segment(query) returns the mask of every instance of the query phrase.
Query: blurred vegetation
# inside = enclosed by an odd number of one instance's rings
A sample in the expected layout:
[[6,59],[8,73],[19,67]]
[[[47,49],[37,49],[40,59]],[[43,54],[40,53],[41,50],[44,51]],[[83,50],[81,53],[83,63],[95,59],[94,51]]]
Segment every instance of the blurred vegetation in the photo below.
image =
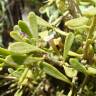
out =
[[[42,0],[42,3],[40,0],[16,1],[14,0],[10,8],[11,14],[10,17],[7,13],[3,10],[2,4],[7,4],[5,3],[1,3],[5,1],[3,0],[0,1],[1,10],[0,14],[4,14],[7,18],[1,19],[0,24],[1,33],[4,40],[4,36],[8,36],[10,33],[11,40],[7,39],[8,42],[5,41],[5,47],[9,48],[4,48],[0,47],[0,96],[95,96],[96,94],[96,85],[95,87],[96,81],[96,0],[46,0],[48,1]],[[27,8],[28,14],[25,20],[21,20],[23,15]],[[10,20],[11,15],[12,17]],[[13,13],[16,12],[16,14]],[[10,21],[12,19],[12,22]],[[6,11],[6,6],[5,9]],[[2,42],[1,45],[2,47]]]

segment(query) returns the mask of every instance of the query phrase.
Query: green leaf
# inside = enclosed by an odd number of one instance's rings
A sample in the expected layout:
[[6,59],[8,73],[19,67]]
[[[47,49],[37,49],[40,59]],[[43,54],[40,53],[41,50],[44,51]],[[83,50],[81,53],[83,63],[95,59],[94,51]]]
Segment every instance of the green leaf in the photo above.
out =
[[18,68],[14,70],[13,68],[8,68],[9,76],[12,76],[16,78],[17,79],[19,79],[20,78],[22,73],[23,73],[24,69],[24,66],[19,66]]
[[75,68],[69,68],[71,67],[64,66],[64,69],[67,76],[71,78],[75,77],[77,74],[77,70],[73,69]]
[[8,51],[9,50],[15,53],[19,54],[23,54],[33,52],[45,52],[45,51],[33,45],[23,42],[17,42],[10,44],[10,46],[8,47]]
[[10,55],[5,58],[5,63],[9,64],[18,65],[22,65],[27,57],[25,56],[14,55]]
[[30,12],[28,16],[29,21],[32,33],[35,38],[39,37],[38,36],[38,27],[37,20],[36,16],[34,12]]
[[19,27],[20,27],[22,32],[26,33],[31,39],[32,37],[32,33],[29,28],[25,21],[21,20],[19,20],[18,23]]
[[73,57],[82,58],[83,56],[83,54],[80,54],[70,51],[69,50],[68,55]]
[[10,35],[14,40],[19,42],[24,40],[23,39],[23,38],[18,31],[12,31],[11,30]]
[[54,67],[51,65],[45,62],[42,62],[41,65],[41,69],[42,67],[43,71],[49,75],[54,77],[67,83],[72,84],[70,80],[64,75]]
[[65,22],[65,25],[69,28],[73,30],[80,28],[86,27],[88,23],[88,20],[90,20],[86,17],[80,17],[78,18],[72,19],[68,21]]
[[70,61],[69,61],[73,68],[77,70],[77,71],[84,72],[82,73],[87,74],[86,67],[82,64],[76,59],[75,58],[71,58]]
[[96,68],[91,67],[87,67],[87,71],[88,75],[96,75]]
[[66,38],[65,40],[64,49],[63,55],[64,59],[65,61],[66,59],[72,45],[74,38],[74,34],[73,33],[69,33]]
[[52,27],[51,24],[46,21],[40,17],[39,16],[35,16],[37,17],[37,21],[38,25],[47,27],[51,28]]
[[17,31],[20,32],[21,31],[19,26],[17,25],[16,24],[13,28],[13,31]]

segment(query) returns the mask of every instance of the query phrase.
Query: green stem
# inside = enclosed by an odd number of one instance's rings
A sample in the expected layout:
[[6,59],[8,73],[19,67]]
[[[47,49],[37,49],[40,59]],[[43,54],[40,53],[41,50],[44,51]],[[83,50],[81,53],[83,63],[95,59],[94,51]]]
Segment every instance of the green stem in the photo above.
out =
[[62,35],[67,36],[68,34],[68,33],[63,31],[58,28],[54,27],[56,28],[53,27],[54,30],[58,33]]
[[9,55],[12,53],[8,50],[0,47],[0,54],[4,56]]

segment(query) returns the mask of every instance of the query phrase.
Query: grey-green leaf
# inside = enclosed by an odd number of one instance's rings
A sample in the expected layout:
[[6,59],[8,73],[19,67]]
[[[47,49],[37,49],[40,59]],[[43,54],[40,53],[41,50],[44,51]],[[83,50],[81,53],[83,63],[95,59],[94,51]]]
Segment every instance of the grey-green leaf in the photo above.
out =
[[46,73],[49,75],[54,77],[67,83],[72,84],[70,80],[64,75],[54,67],[52,65],[45,62],[42,62],[41,65],[41,67],[44,71]]
[[36,16],[34,12],[30,12],[28,16],[29,21],[31,29],[33,36],[33,37],[37,38],[38,36],[38,27],[37,20]]
[[64,49],[63,55],[64,59],[65,60],[66,60],[68,53],[69,52],[73,42],[74,38],[74,34],[70,32],[67,36],[65,40]]
[[82,64],[76,59],[75,58],[71,58],[69,62],[70,62],[71,66],[78,71],[83,72],[85,74],[87,74],[86,67]]

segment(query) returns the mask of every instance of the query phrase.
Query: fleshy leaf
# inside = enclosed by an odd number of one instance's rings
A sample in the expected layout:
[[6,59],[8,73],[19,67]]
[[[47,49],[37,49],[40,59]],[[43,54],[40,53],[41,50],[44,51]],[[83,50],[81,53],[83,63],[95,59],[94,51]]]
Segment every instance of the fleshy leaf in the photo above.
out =
[[34,12],[30,12],[28,16],[29,21],[32,33],[35,38],[39,37],[38,36],[38,29],[37,20],[36,16]]
[[20,41],[18,42],[23,41],[23,38],[18,31],[12,31],[11,33],[10,31],[10,36],[16,41]]
[[72,45],[74,38],[74,34],[73,33],[69,33],[65,40],[64,49],[63,55],[64,59],[65,61],[66,59]]
[[17,31],[20,32],[21,31],[19,26],[17,25],[16,24],[13,28],[13,31]]
[[19,65],[17,64],[22,65],[24,61],[26,58],[26,56],[20,56],[14,55],[10,55],[5,58],[5,63],[10,64],[17,65]]
[[87,74],[86,67],[82,64],[76,59],[75,58],[71,58],[69,62],[70,62],[71,66],[78,71],[83,72],[85,74]]
[[45,51],[33,45],[23,42],[15,42],[17,43],[10,44],[10,47],[9,45],[8,50],[10,50],[15,53],[22,54],[33,52],[40,52],[38,51],[42,52],[46,52]]
[[41,67],[44,71],[46,73],[51,76],[53,76],[53,77],[63,81],[67,83],[72,84],[68,78],[59,71],[54,67],[51,65],[45,62],[43,62],[42,64],[41,62]]
[[8,50],[0,47],[0,55],[7,56],[5,55],[10,55],[11,53],[12,52]]
[[37,21],[38,25],[48,27],[50,28],[51,26],[52,28],[51,24],[46,21],[40,17],[39,16],[35,16],[37,17]]
[[32,37],[32,33],[29,28],[26,22],[22,20],[19,20],[18,23],[19,27],[20,27],[22,32],[26,33],[31,39]]
[[69,28],[75,30],[73,29],[81,28],[85,27],[88,23],[88,20],[90,20],[86,17],[81,17],[73,19],[72,19],[68,21],[65,22],[65,25]]
[[68,67],[64,66],[64,69],[67,76],[71,78],[75,77],[77,74],[77,70],[76,70],[73,68]]
[[96,68],[91,67],[87,67],[87,73],[90,75],[96,75]]

